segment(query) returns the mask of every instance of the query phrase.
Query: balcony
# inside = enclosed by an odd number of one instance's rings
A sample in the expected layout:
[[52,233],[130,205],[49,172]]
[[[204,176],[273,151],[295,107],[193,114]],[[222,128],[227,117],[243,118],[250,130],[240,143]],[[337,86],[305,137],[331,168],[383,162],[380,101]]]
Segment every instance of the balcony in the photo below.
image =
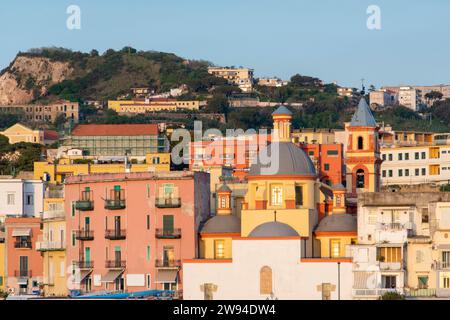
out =
[[158,208],[180,208],[181,206],[181,198],[169,198],[160,197],[156,198],[155,206]]
[[180,239],[181,237],[181,229],[173,229],[169,230],[161,229],[156,229],[155,233],[155,237],[158,239]]
[[450,261],[439,261],[435,263],[435,269],[438,270],[450,270]]
[[73,266],[80,269],[90,269],[94,268],[94,262],[92,261],[78,260],[80,261],[74,261]]
[[156,260],[155,263],[155,267],[158,268],[180,268],[181,266],[181,260]]
[[110,210],[122,210],[126,208],[126,201],[123,199],[109,199],[105,200],[105,209]]
[[43,220],[50,220],[65,219],[65,211],[63,210],[52,210],[48,211],[44,211],[43,216]]
[[30,270],[15,270],[14,273],[14,277],[19,278],[32,278],[32,271]]
[[407,289],[406,292],[406,296],[411,297],[435,297],[436,295],[436,289],[430,289],[426,288],[428,289]]
[[110,230],[105,230],[105,239],[112,240],[122,240],[126,239],[126,230],[119,230],[114,229]]
[[372,289],[353,289],[352,293],[354,297],[363,297],[370,298],[368,297],[377,298],[387,293],[396,293],[403,294],[403,289],[399,288],[376,288]]
[[90,200],[79,200],[75,202],[75,208],[76,210],[85,211],[92,211],[94,208],[94,202]]
[[36,250],[39,251],[43,252],[50,251],[61,251],[65,250],[66,246],[64,242],[58,241],[53,241],[41,240],[37,242],[36,243]]
[[14,246],[14,248],[19,249],[32,249],[32,242],[30,241],[15,241]]
[[401,262],[379,262],[380,271],[381,270],[385,271],[386,270],[399,271],[403,270],[403,263]]
[[90,230],[76,230],[75,235],[76,240],[85,241],[93,241],[94,239],[94,232]]
[[126,261],[112,260],[107,260],[105,263],[105,268],[110,269],[125,269],[126,267]]

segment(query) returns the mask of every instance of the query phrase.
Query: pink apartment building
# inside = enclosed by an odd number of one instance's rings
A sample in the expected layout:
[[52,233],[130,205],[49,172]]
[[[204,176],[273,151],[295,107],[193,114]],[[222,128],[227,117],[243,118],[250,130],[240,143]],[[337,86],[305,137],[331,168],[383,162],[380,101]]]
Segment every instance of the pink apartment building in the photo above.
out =
[[40,218],[22,217],[11,217],[5,219],[5,248],[6,246],[5,269],[6,287],[9,292],[17,295],[37,293],[41,290],[39,286],[43,279],[43,260],[41,254],[37,251],[35,246],[38,238],[42,233],[41,228],[41,222]]
[[66,257],[68,265],[74,266],[68,284],[83,292],[116,291],[133,292],[151,290],[182,290],[181,260],[195,258],[198,252],[198,231],[202,223],[208,219],[210,213],[209,174],[200,172],[163,172],[157,173],[143,172],[136,173],[102,174],[69,177],[65,183],[65,202],[68,244]]

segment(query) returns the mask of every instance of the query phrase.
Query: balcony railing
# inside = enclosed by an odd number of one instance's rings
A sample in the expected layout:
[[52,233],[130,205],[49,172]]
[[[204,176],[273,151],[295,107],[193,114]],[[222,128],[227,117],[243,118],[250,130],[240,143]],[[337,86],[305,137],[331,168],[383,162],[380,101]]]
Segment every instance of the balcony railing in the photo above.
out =
[[379,262],[380,269],[383,270],[403,270],[403,263],[401,262]]
[[105,238],[111,240],[122,240],[126,239],[126,230],[119,230],[114,229],[110,230],[105,230]]
[[76,240],[86,241],[90,241],[94,240],[94,232],[90,230],[76,230],[75,235]]
[[30,270],[15,270],[14,272],[14,276],[16,277],[25,278],[32,278],[32,271]]
[[109,199],[105,200],[105,209],[110,210],[121,210],[126,208],[126,201],[123,199]]
[[406,296],[413,297],[432,297],[436,296],[436,289],[430,289],[426,288],[428,289],[409,289],[405,290]]
[[180,239],[182,235],[181,234],[181,229],[173,229],[169,230],[161,229],[156,229],[155,233],[155,237],[158,239]]
[[435,269],[438,270],[450,270],[450,261],[439,261],[435,263]]
[[379,227],[376,229],[382,230],[389,231],[387,230],[394,231],[399,231],[405,229],[406,229],[406,225],[405,225],[401,223],[379,223],[377,227]]
[[181,206],[181,198],[170,198],[158,197],[160,198],[156,198],[155,206],[158,208],[180,208]]
[[126,268],[126,261],[120,260],[122,261],[116,260],[107,260],[105,263],[105,268],[110,269],[122,269]]
[[181,267],[181,260],[156,260],[155,263],[155,267],[158,268],[177,268]]
[[76,268],[83,269],[92,269],[94,266],[94,262],[92,261],[81,260],[77,261],[73,261],[75,262],[73,263]]
[[94,201],[88,200],[79,200],[75,202],[75,207],[77,210],[84,211],[92,211],[94,208]]
[[32,242],[30,241],[17,241],[14,243],[14,247],[18,249],[32,249]]
[[36,250],[44,252],[45,251],[58,251],[65,250],[66,246],[67,245],[63,242],[59,241],[49,241],[44,240],[36,242]]
[[403,294],[403,290],[399,288],[375,288],[373,289],[353,289],[353,296],[359,297],[363,296],[370,297],[368,296],[374,297],[378,297],[382,296],[387,293],[396,293]]
[[44,211],[43,216],[43,220],[63,219],[65,219],[65,211],[63,210],[52,210],[48,211]]

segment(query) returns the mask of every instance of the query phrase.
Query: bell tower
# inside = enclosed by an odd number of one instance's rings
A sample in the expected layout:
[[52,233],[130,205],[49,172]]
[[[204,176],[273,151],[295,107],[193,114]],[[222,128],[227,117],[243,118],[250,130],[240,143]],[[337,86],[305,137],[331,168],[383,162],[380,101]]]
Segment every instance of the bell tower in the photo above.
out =
[[284,106],[281,106],[272,114],[274,126],[274,131],[273,140],[280,142],[291,142],[291,128],[292,112]]
[[380,170],[381,164],[380,149],[378,133],[379,128],[368,105],[363,97],[359,103],[358,108],[352,119],[350,124],[346,128],[348,138],[346,154],[346,178],[347,192],[352,198],[355,197],[358,191],[367,192],[379,192],[380,188]]
[[230,188],[225,184],[223,184],[217,191],[217,197],[218,201],[217,206],[217,215],[230,215],[232,214],[231,203],[231,196],[232,192]]

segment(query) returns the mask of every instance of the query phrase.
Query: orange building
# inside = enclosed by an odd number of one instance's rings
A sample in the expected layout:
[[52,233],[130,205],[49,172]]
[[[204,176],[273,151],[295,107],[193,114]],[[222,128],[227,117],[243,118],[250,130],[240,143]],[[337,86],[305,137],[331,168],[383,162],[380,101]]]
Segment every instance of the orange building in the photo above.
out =
[[361,192],[379,192],[380,188],[380,169],[382,161],[380,155],[380,146],[378,134],[379,129],[370,109],[364,98],[362,98],[350,124],[345,128],[348,132],[348,139],[346,157],[346,179],[347,191],[351,198],[355,198],[358,191]]
[[343,144],[299,144],[300,148],[304,150],[309,155],[316,167],[320,181],[331,186],[334,185],[343,183],[344,177],[344,173]]
[[10,293],[17,294],[30,294],[39,292],[43,277],[43,260],[40,253],[36,249],[35,245],[38,238],[42,233],[41,228],[41,220],[38,218],[30,218],[18,217],[16,218],[8,218],[5,220],[6,250],[6,270],[5,274],[6,282],[6,288]]

